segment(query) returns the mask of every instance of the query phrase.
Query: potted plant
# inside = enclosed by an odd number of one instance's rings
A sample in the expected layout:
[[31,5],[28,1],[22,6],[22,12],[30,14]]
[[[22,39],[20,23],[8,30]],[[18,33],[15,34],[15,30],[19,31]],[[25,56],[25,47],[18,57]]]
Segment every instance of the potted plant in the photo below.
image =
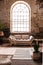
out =
[[4,35],[7,39],[10,35],[10,29],[7,27],[6,27],[3,29]]
[[33,60],[37,60],[35,61],[39,60],[40,57],[39,46],[34,39],[33,43],[34,43],[33,47],[34,49],[33,56]]
[[2,23],[0,23],[0,32],[3,31],[4,27],[4,24]]

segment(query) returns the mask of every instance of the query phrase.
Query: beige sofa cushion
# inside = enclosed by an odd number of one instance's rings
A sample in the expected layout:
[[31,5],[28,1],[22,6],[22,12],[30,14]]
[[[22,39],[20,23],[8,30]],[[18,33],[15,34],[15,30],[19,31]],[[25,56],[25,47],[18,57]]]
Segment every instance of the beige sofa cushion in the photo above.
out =
[[22,39],[29,39],[29,35],[22,35]]
[[21,35],[14,35],[16,39],[21,39]]

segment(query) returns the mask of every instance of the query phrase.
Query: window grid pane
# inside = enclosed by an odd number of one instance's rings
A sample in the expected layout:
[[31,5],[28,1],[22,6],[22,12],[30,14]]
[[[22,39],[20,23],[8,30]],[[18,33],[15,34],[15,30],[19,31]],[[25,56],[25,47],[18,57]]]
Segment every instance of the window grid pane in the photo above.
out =
[[12,12],[12,32],[16,31],[15,32],[17,31],[20,32],[29,32],[29,10],[27,6],[23,4],[18,4],[14,6]]

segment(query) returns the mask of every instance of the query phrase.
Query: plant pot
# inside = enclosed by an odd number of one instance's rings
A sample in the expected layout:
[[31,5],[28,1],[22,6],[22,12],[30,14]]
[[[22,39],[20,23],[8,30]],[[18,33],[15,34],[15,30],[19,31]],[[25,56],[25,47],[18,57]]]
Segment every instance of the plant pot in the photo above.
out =
[[40,52],[33,52],[33,60],[37,60],[36,61],[40,59]]

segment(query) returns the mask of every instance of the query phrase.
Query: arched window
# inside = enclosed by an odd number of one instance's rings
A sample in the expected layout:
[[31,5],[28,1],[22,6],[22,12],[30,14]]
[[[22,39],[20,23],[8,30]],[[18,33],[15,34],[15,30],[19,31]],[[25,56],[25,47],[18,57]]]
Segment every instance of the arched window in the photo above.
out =
[[17,33],[15,32],[20,33],[26,33],[31,31],[31,11],[30,7],[26,2],[22,1],[18,1],[16,2],[11,6],[10,13],[10,29],[11,33]]

